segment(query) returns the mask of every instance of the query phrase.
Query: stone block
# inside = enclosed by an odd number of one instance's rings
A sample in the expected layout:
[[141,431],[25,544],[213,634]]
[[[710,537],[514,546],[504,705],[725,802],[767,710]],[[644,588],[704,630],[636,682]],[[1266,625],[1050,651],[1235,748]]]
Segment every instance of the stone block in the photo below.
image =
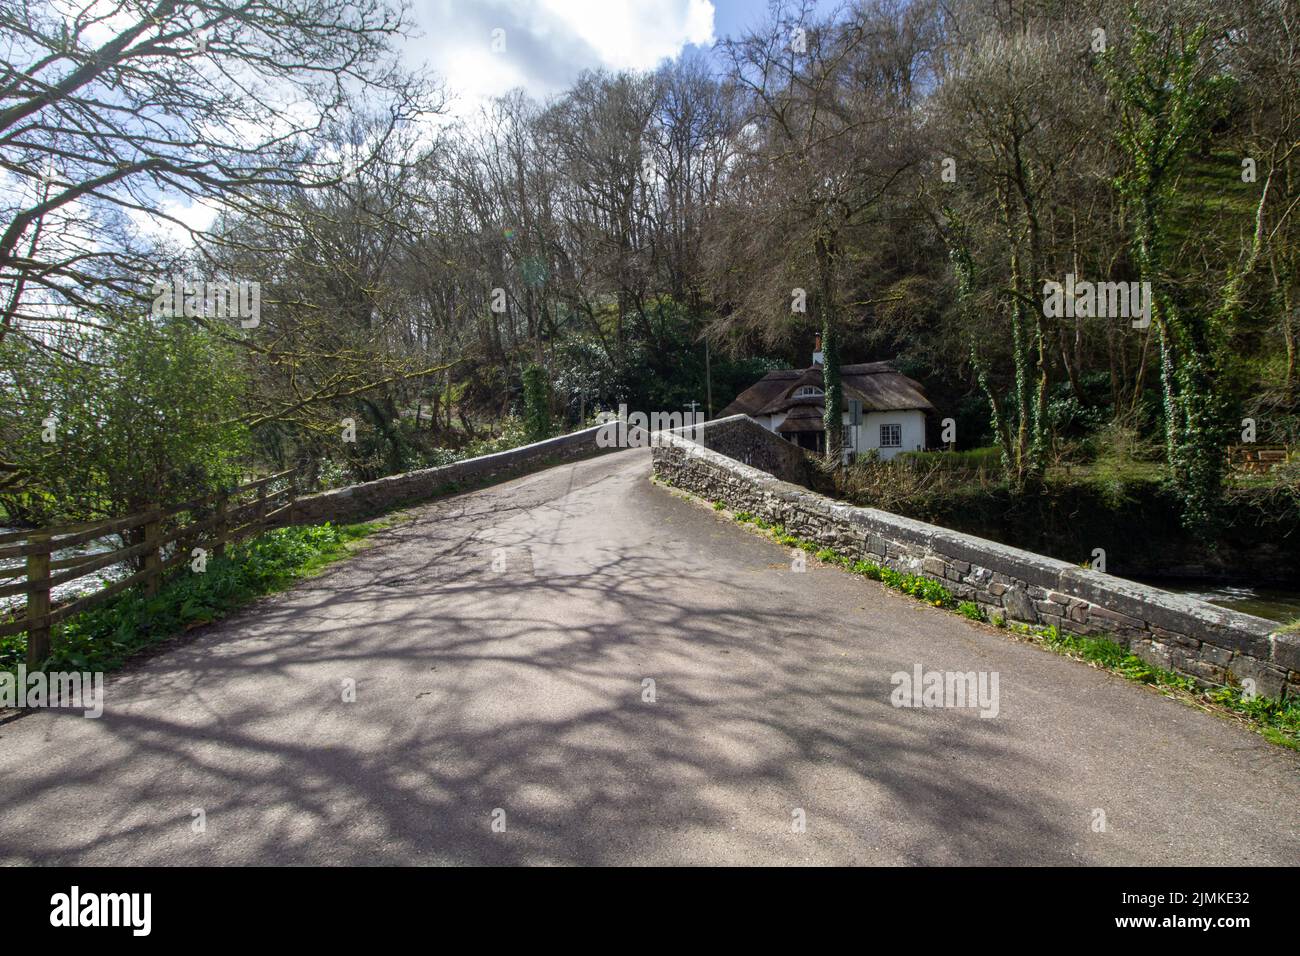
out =
[[1006,610],[1009,617],[1015,620],[1027,623],[1037,623],[1037,617],[1033,603],[1024,589],[1020,587],[1014,587],[1007,590],[1001,597],[1003,606]]
[[1227,672],[1239,683],[1249,679],[1255,682],[1255,691],[1258,695],[1270,697],[1280,697],[1288,682],[1286,671],[1255,660],[1251,658],[1238,656],[1227,666]]
[[1202,645],[1196,653],[1201,659],[1210,663],[1222,666],[1228,665],[1232,658],[1234,653],[1232,650],[1215,646],[1207,643]]
[[929,556],[922,559],[921,564],[921,568],[925,574],[938,578],[944,578],[946,569],[943,559],[938,557]]
[[1148,639],[1133,641],[1130,645],[1130,651],[1148,664],[1167,670],[1174,669],[1171,648],[1167,645]]

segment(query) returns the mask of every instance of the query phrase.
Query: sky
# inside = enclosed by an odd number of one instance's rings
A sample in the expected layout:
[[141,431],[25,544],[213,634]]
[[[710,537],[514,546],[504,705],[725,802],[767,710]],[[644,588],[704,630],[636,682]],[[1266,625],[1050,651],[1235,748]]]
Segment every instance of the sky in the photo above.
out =
[[[394,42],[405,68],[427,68],[443,81],[450,96],[447,119],[472,116],[486,100],[520,86],[538,100],[564,92],[584,69],[649,70],[694,49],[708,53],[719,38],[736,34],[767,19],[767,0],[411,0],[414,37]],[[180,198],[162,203],[166,211],[197,230],[209,227],[216,216],[216,208]],[[132,212],[131,217],[142,231],[164,235],[181,244],[188,244],[188,234],[182,228],[143,212]],[[110,24],[102,24],[103,37],[89,37],[98,43],[112,33]]]
[[[718,39],[765,21],[768,0],[412,0],[415,37],[397,44],[406,68],[429,67],[445,84],[452,97],[446,112],[449,119],[472,115],[488,99],[520,86],[539,100],[565,91],[584,69],[649,70],[694,48],[707,53]],[[169,204],[168,211],[194,228],[208,228],[217,211],[203,204],[181,202]],[[182,244],[189,240],[180,228],[142,213],[134,217],[141,228],[166,235]]]
[[695,47],[708,51],[719,37],[735,33],[766,16],[767,0],[414,0],[414,19],[421,36],[404,44],[403,59],[408,66],[427,65],[443,79],[455,99],[450,108],[453,116],[473,112],[484,99],[520,86],[539,99],[563,91],[584,69],[648,70]]

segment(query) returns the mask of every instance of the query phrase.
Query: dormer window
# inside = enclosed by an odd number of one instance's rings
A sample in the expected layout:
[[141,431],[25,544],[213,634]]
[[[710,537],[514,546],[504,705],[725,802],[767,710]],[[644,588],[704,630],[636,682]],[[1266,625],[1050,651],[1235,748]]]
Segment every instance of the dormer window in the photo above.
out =
[[823,390],[814,386],[806,385],[797,389],[795,393],[795,397],[820,397],[824,395]]

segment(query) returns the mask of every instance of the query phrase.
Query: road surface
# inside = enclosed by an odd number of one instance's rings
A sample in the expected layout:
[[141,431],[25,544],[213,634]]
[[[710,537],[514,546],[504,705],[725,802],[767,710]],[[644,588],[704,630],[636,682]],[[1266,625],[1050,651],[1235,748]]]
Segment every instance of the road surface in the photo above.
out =
[[[649,452],[635,449],[565,466],[418,508],[360,554],[109,680],[103,718],[40,710],[0,724],[0,863],[101,864],[1294,864],[1300,861],[1300,757],[1221,719],[827,566],[794,573],[787,550],[649,481]],[[971,708],[895,708],[891,674],[923,670],[998,672],[999,715],[987,719]]]

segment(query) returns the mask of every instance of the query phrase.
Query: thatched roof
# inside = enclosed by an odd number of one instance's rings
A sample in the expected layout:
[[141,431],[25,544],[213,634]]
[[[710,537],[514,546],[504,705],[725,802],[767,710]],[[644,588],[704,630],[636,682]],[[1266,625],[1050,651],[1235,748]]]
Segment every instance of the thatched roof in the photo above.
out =
[[[917,409],[929,412],[934,410],[919,383],[895,370],[888,361],[841,366],[841,377],[846,398],[860,400],[864,412]],[[823,388],[822,370],[819,365],[802,370],[780,370],[767,373],[760,381],[743,392],[720,413],[720,417],[736,414],[759,415],[775,414],[801,406],[822,406],[823,398],[814,396],[795,396],[795,392],[804,384]]]
[[824,431],[824,417],[823,408],[819,405],[802,404],[792,408],[777,429],[779,433],[818,432]]

